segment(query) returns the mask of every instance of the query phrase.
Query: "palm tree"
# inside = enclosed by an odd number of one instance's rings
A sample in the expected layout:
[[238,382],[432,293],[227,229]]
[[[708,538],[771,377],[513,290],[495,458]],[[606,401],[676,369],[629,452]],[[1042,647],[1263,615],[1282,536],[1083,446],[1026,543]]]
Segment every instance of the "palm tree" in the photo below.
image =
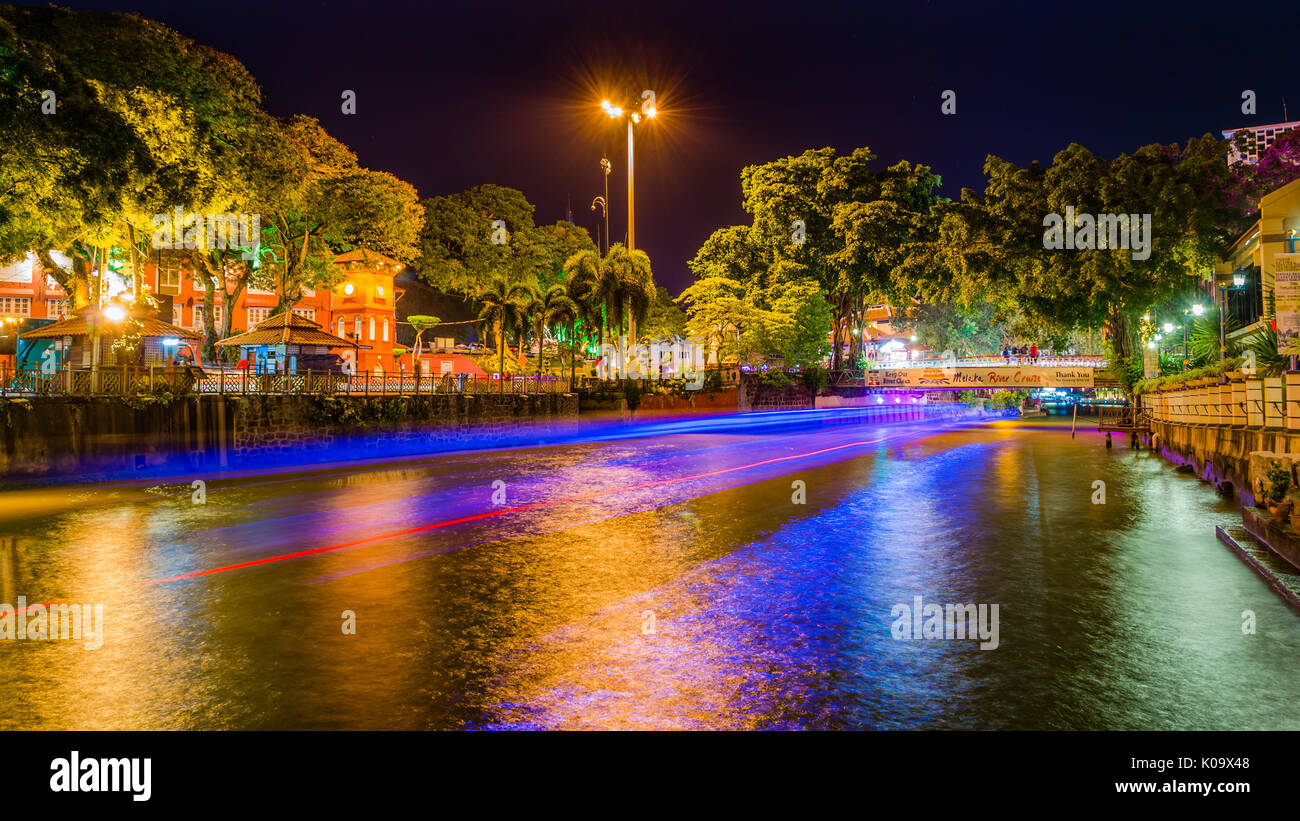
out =
[[[621,244],[614,244],[604,262],[604,271],[599,281],[598,289],[606,306],[607,313],[622,338],[626,327],[626,336],[630,345],[636,341],[636,325],[645,321],[656,294],[649,257],[642,251],[628,249]],[[623,346],[622,372],[627,374],[627,346]]]
[[583,319],[589,319],[598,330],[600,345],[604,340],[604,328],[603,319],[603,312],[598,293],[598,287],[604,262],[595,251],[585,250],[571,255],[563,266],[567,276],[565,285],[568,294],[578,305]]
[[544,330],[570,324],[575,320],[578,312],[578,306],[568,295],[564,286],[556,284],[543,293],[532,292],[528,308],[528,315],[532,322],[534,333],[538,343],[538,375],[542,375],[544,360]]
[[[599,340],[603,349],[606,324],[612,325],[621,338],[626,327],[629,342],[635,342],[635,325],[644,321],[656,296],[649,257],[641,250],[628,250],[623,244],[614,244],[602,261],[593,251],[578,252],[569,258],[564,265],[568,278],[569,293],[594,317],[598,312],[601,318]],[[623,353],[622,371],[626,373],[626,349]]]
[[508,345],[507,338],[507,330],[512,328],[521,334],[526,320],[523,300],[527,298],[529,290],[525,285],[511,284],[504,276],[498,276],[493,279],[492,283],[479,291],[476,298],[484,304],[478,316],[478,321],[486,328],[492,328],[499,349],[501,389],[504,393],[505,375],[505,352]]

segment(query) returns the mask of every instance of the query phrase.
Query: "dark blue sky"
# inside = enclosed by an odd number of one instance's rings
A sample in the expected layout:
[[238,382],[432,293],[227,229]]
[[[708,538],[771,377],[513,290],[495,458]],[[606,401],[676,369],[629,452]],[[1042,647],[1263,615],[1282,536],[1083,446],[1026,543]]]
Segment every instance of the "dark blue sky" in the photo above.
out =
[[[596,83],[657,90],[663,117],[637,137],[637,245],[650,253],[658,279],[676,294],[691,278],[685,263],[714,228],[747,221],[738,204],[741,167],[828,144],[842,151],[869,145],[884,163],[904,159],[930,164],[944,179],[944,194],[956,198],[962,187],[983,188],[982,163],[990,152],[1020,163],[1047,161],[1072,140],[1108,157],[1150,142],[1173,142],[1223,128],[1282,121],[1282,98],[1289,94],[1292,119],[1300,119],[1295,43],[1300,41],[1294,4],[912,2],[823,4],[794,2],[516,3],[345,2],[120,0],[66,3],[69,7],[136,11],[240,58],[264,86],[267,107],[276,114],[310,113],[355,150],[365,166],[393,172],[429,197],[488,182],[520,188],[537,207],[538,223],[562,219],[570,196],[576,221],[596,233],[590,201],[600,190],[599,158],[607,150],[616,171],[610,176],[614,240],[625,232],[625,132],[599,117]],[[1258,93],[1258,115],[1242,115],[1240,94],[1247,87]],[[957,115],[940,114],[940,94],[947,88],[957,92]],[[340,114],[342,90],[358,92],[357,115]]]

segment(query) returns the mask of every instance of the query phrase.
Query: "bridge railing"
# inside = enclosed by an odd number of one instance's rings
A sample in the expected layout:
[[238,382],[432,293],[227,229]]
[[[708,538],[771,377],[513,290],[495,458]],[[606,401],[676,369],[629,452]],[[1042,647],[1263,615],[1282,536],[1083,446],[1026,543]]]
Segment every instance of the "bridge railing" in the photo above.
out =
[[886,364],[877,364],[874,369],[881,370],[896,370],[926,368],[978,368],[1001,367],[1081,367],[1106,368],[1106,358],[1100,355],[1040,355],[1036,357],[1024,356],[986,356],[915,359]]

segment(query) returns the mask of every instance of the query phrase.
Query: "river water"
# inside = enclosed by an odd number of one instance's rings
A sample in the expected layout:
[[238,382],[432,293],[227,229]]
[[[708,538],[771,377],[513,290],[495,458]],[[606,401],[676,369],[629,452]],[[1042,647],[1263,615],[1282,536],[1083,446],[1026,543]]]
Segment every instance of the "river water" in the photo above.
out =
[[[167,485],[119,484],[9,492],[0,497],[0,603],[67,601],[104,607],[102,647],[87,650],[85,640],[0,640],[0,728],[743,728],[1289,729],[1300,727],[1300,618],[1214,536],[1214,526],[1240,523],[1238,510],[1191,476],[1123,443],[1108,451],[1094,429],[1071,439],[1067,421],[1017,419],[929,426],[746,424],[721,429],[684,425],[682,433],[265,472],[188,478]],[[998,605],[998,641],[895,638],[896,606],[923,603]],[[189,478],[207,482],[197,505]]]

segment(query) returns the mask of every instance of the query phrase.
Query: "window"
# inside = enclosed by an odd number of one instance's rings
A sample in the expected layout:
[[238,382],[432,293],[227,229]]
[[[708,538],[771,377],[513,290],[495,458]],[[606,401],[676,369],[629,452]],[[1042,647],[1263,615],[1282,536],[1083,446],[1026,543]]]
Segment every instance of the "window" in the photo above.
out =
[[182,326],[183,320],[183,306],[177,304],[173,304],[172,309],[172,317],[171,324],[178,326]]
[[31,317],[31,298],[13,297],[0,297],[0,315],[9,316]]
[[362,337],[362,318],[358,315],[354,321],[354,334],[356,341],[360,341]]
[[181,276],[180,255],[172,253],[161,253],[159,257],[158,272],[158,287],[159,293],[178,294],[180,290]]
[[69,300],[63,299],[47,299],[47,318],[66,319],[69,315],[70,307]]
[[382,322],[382,340],[386,342],[389,340],[389,326],[388,319],[384,318]]
[[271,308],[267,307],[250,307],[247,309],[248,317],[248,327],[251,331],[257,324],[266,320],[269,315]]
[[294,313],[298,315],[314,322],[315,318],[315,309],[301,308],[295,308]]
[[376,323],[375,319],[373,316],[369,318],[369,338],[372,342],[375,339]]
[[337,321],[337,335],[341,338],[345,338],[346,331],[345,326],[345,318],[339,317]]
[[[203,311],[205,306],[202,304],[196,304],[193,309],[193,323],[194,327],[204,327]],[[218,304],[213,306],[213,319],[214,325],[220,325],[222,320],[222,305]]]

